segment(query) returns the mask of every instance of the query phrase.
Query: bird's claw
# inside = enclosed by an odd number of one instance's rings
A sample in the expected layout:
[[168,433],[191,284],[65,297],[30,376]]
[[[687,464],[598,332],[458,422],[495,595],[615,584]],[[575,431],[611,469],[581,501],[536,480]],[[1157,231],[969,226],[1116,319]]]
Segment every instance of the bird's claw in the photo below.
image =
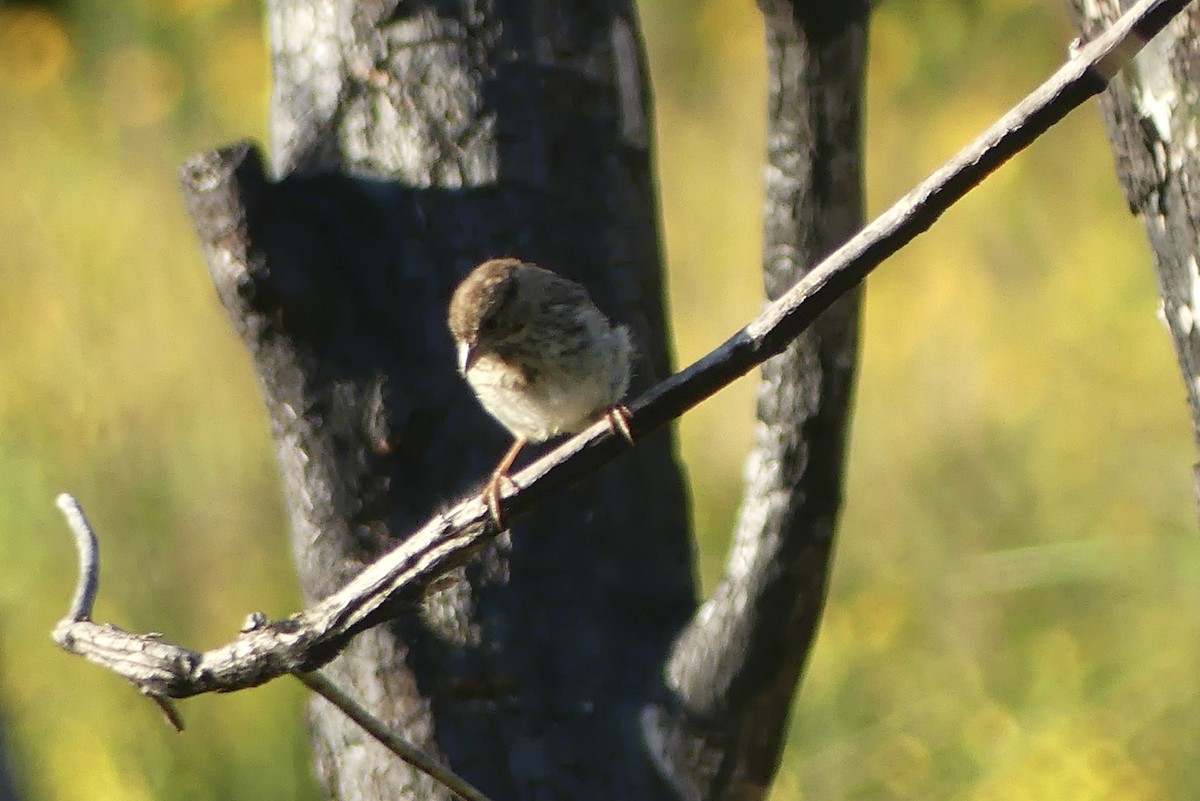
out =
[[500,507],[502,484],[506,482],[515,489],[516,485],[505,471],[496,471],[485,486],[482,493],[483,499],[496,526],[501,529],[505,528],[501,516]]
[[631,428],[632,420],[632,413],[628,407],[622,404],[617,404],[609,409],[604,415],[613,433],[619,434],[632,445],[635,443]]

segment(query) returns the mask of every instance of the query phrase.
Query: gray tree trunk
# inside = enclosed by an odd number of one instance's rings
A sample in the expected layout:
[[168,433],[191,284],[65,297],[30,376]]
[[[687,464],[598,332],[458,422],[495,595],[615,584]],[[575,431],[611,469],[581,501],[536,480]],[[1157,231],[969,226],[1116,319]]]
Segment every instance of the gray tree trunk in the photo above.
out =
[[[269,412],[290,512],[294,554],[307,599],[326,595],[449,501],[477,490],[508,442],[457,375],[444,319],[451,288],[473,265],[489,256],[520,255],[583,282],[608,315],[633,327],[641,353],[634,393],[670,373],[652,166],[649,84],[632,4],[514,0],[510,3],[276,0],[268,5],[275,80],[272,110],[273,182],[253,149],[244,144],[205,155],[184,188],[219,294],[255,361]],[[697,607],[686,499],[670,431],[657,434],[513,525],[422,606],[364,632],[326,670],[328,676],[413,742],[444,761],[494,799],[702,799],[763,797],[778,760],[789,704],[818,620],[840,489],[857,301],[850,299],[766,370],[752,480],[727,578],[703,611]],[[860,223],[858,133],[866,5],[774,3],[766,15],[772,72],[767,265],[769,291],[777,292]],[[310,714],[318,774],[331,799],[449,798],[447,792],[382,749],[333,709],[318,701]]]
[[[700,614],[690,619],[671,656],[668,673],[671,690],[687,712],[664,727],[672,758],[665,761],[691,799],[757,799],[763,797],[777,768],[792,699],[819,623],[841,498],[845,445],[856,360],[860,288],[838,299],[788,350],[764,363],[758,393],[758,424],[747,468],[747,484],[724,577]],[[861,125],[869,6],[862,2],[762,0],[766,29],[769,96],[763,267],[767,298],[774,299],[862,226]]]
[[[1113,150],[1119,180],[1131,211],[1142,218],[1150,243],[1163,306],[1163,315],[1174,345],[1192,417],[1194,439],[1200,449],[1200,156],[1200,8],[1193,4],[1171,21],[1111,83],[1109,89],[1100,96],[1102,113]],[[1124,0],[1069,0],[1077,26],[1086,40],[1096,35],[1133,4]],[[1200,506],[1200,463],[1194,473],[1197,502]]]

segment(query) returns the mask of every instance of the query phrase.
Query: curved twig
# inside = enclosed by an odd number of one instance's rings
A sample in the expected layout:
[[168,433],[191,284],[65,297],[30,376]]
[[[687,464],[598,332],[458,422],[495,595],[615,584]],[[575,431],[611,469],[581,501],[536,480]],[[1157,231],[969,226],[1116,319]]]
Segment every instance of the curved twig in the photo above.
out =
[[[632,434],[637,438],[671,421],[781,350],[837,298],[856,285],[880,263],[933,224],[952,205],[989,174],[1089,98],[1106,88],[1108,80],[1189,3],[1185,0],[1142,0],[1103,35],[1074,51],[1064,66],[963,150],[817,266],[740,331],[699,361],[649,390],[630,405]],[[354,634],[412,607],[437,578],[465,561],[497,532],[485,503],[473,497],[434,517],[342,588],[315,605],[284,620],[255,626],[228,644],[200,654],[147,637],[82,620],[65,619],[55,629],[54,638],[62,647],[115,671],[152,696],[185,697],[205,692],[237,690],[255,686],[285,673],[311,672],[335,657]],[[619,452],[622,440],[603,419],[516,474],[501,498],[501,513],[510,520]]]
[[[62,512],[73,534],[79,558],[79,576],[68,614],[54,630],[53,637],[60,646],[70,650],[66,643],[72,637],[65,632],[77,630],[79,626],[98,635],[91,642],[103,641],[112,638],[116,633],[127,634],[113,627],[91,623],[91,616],[99,585],[99,552],[97,538],[77,499],[68,493],[60,493],[55,502]],[[134,680],[111,665],[90,656],[90,660],[108,666],[128,679],[159,708],[167,721],[176,731],[183,731],[184,723],[180,714],[168,696],[154,690],[151,683]],[[157,635],[128,635],[145,644],[154,642]]]
[[79,560],[79,576],[75,592],[65,620],[76,622],[90,620],[98,590],[99,572],[99,558],[98,545],[94,532],[76,499],[68,493],[62,493],[56,497],[56,504],[63,513],[74,536]]

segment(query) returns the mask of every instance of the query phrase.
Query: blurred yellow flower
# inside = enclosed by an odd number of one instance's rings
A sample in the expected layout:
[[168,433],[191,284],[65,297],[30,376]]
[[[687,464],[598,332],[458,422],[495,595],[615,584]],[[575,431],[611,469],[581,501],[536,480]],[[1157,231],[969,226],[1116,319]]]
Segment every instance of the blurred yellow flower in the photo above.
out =
[[180,67],[166,55],[140,46],[129,46],[116,51],[104,63],[101,94],[102,102],[109,115],[121,128],[134,128],[161,123],[176,106],[182,97],[184,82]]
[[883,737],[872,750],[868,763],[875,778],[883,784],[892,795],[900,797],[909,797],[926,794],[933,770],[931,755],[929,749],[924,742],[906,733],[896,732]]
[[851,611],[854,617],[855,629],[860,645],[870,652],[883,652],[892,647],[908,622],[911,614],[910,599],[904,588],[892,585],[874,584],[868,586],[851,601]]
[[1007,707],[991,699],[986,699],[977,710],[966,719],[962,733],[963,743],[967,752],[981,763],[993,762],[1003,755],[1019,741],[1021,730],[1019,722]]
[[52,13],[39,8],[0,9],[0,87],[34,92],[60,79],[65,73],[71,57],[71,43],[63,22]]
[[1122,744],[1110,738],[1090,735],[1071,720],[1061,720],[1048,726],[1045,730],[1024,739],[1022,753],[1010,760],[1003,760],[983,776],[968,797],[973,801],[1013,798],[1062,801],[1148,801],[1167,797],[1163,788],[1153,776],[1143,769]]

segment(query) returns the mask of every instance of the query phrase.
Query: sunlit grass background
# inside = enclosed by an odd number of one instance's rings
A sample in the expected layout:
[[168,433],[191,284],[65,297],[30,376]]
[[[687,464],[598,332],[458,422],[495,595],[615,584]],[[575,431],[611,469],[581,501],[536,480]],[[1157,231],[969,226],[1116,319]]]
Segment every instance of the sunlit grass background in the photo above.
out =
[[[828,612],[799,700],[774,799],[1175,799],[1200,794],[1197,623],[1200,619],[1200,553],[1189,480],[1194,456],[1181,386],[1161,323],[1144,238],[1122,205],[1095,106],[1079,111],[993,178],[870,279],[846,508]],[[74,579],[74,554],[52,498],[66,488],[79,495],[104,538],[105,580],[97,617],[203,648],[229,639],[248,610],[278,615],[297,608],[272,458],[253,376],[213,294],[176,187],[176,167],[190,153],[245,136],[265,140],[268,68],[258,7],[242,0],[114,0],[33,6],[0,2],[0,716],[21,786],[29,799],[313,799],[298,687],[282,681],[252,692],[185,702],[189,732],[175,736],[128,686],[52,646],[47,633],[65,608]],[[757,310],[764,63],[760,22],[750,0],[643,0],[654,80],[672,312],[679,361],[690,361],[722,340]],[[874,15],[867,124],[868,206],[881,211],[1024,94],[1062,60],[1072,34],[1058,0],[887,0]],[[706,587],[719,572],[752,425],[752,380],[743,380],[683,419],[683,450],[693,486]]]

